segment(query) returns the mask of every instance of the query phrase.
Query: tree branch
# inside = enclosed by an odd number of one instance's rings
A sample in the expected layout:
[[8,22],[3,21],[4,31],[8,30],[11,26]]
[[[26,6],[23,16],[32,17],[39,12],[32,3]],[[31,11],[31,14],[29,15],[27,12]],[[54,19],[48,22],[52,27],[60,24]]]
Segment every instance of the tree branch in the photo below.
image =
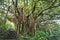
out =
[[[17,9],[18,1],[19,0],[15,0],[15,2],[12,0],[12,2],[14,6],[15,10],[15,14],[14,14],[16,17],[17,19],[19,15],[20,17],[20,12],[18,8]],[[17,17],[16,13],[17,11],[18,15]]]
[[27,18],[33,13],[34,13],[36,6],[37,2],[41,1],[40,0],[36,1],[33,0],[35,3],[32,9],[33,10],[29,12],[31,13],[27,16]]
[[37,12],[40,13],[35,17],[35,21],[40,15],[44,15],[42,13],[45,11],[49,9],[55,8],[59,6],[60,6],[60,2],[57,6],[53,6],[55,2],[55,0],[51,5],[50,7],[49,5],[49,7],[45,9],[40,12],[41,11]]
[[33,10],[29,12],[31,13],[27,16],[27,18],[33,13],[34,13],[36,7],[36,3],[35,3],[32,9]]

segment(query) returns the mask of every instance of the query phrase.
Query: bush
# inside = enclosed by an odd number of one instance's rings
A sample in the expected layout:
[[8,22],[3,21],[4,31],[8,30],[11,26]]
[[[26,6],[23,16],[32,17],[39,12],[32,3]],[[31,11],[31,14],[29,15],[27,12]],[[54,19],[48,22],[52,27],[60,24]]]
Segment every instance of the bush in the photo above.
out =
[[0,39],[5,39],[3,38],[7,37],[7,31],[2,28],[4,27],[0,27]]
[[51,28],[50,27],[50,32],[45,32],[42,30],[37,30],[35,36],[34,37],[30,37],[29,40],[60,40],[60,26],[58,25],[55,26]]

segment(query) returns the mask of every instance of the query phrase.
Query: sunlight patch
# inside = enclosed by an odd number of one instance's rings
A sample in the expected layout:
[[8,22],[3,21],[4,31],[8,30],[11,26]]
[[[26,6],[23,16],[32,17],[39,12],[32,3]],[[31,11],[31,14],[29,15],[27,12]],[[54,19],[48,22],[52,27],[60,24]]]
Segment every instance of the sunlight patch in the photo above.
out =
[[13,22],[11,22],[8,20],[7,19],[6,26],[7,30],[10,29],[14,29],[15,31],[15,26]]

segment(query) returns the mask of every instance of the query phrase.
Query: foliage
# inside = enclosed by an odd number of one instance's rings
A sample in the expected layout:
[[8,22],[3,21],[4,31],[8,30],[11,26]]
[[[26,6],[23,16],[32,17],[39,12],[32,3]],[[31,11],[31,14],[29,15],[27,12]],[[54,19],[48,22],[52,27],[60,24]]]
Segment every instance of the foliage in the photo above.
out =
[[[6,36],[5,33],[5,31],[7,35],[7,32],[9,32],[4,30],[9,30],[13,28],[15,32],[15,29],[18,36],[20,34],[27,36],[27,34],[29,38],[25,39],[27,38],[24,39],[29,40],[60,40],[59,37],[60,37],[59,33],[60,35],[60,29],[59,31],[60,27],[60,26],[58,23],[56,26],[57,21],[53,23],[54,20],[58,20],[59,19],[60,21],[60,0],[0,0],[0,39],[2,35],[4,38]],[[32,36],[34,37],[30,37],[30,35]],[[34,35],[35,33],[35,37]]]
[[12,29],[16,30],[15,29],[15,26],[13,22],[10,22],[8,19],[5,24],[7,30]]
[[37,34],[33,37],[32,37],[29,39],[27,40],[60,40],[60,26],[58,25],[53,26],[55,27],[50,28],[50,34],[49,32],[45,32],[41,30],[37,30],[36,33]]

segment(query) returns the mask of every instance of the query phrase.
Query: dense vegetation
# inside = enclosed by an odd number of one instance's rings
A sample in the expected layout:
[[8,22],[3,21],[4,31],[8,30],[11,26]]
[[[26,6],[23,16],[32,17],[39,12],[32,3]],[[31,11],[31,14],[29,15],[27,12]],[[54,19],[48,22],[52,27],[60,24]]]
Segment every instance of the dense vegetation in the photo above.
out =
[[4,40],[5,39],[9,39],[24,40],[60,40],[60,0],[0,0],[0,39]]

